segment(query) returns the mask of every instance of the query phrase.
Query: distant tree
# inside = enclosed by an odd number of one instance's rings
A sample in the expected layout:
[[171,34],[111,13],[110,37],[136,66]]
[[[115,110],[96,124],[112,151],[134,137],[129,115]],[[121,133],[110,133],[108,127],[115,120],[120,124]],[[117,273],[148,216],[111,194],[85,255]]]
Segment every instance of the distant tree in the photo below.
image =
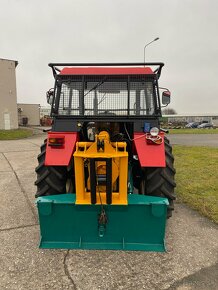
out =
[[171,108],[166,108],[162,110],[162,114],[165,115],[176,115],[177,113],[175,109]]

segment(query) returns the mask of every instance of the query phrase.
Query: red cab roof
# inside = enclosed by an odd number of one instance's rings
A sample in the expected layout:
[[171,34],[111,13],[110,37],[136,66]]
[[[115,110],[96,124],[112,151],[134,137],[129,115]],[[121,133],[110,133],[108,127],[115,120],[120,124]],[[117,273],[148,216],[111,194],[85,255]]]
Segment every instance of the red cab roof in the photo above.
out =
[[150,67],[66,67],[61,70],[60,75],[150,75],[154,74],[154,73]]

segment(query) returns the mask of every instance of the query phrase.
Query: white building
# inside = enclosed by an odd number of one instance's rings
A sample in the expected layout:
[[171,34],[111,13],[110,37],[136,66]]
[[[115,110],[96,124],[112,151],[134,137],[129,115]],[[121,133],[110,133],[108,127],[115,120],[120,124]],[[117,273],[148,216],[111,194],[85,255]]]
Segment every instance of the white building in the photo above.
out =
[[19,125],[23,125],[38,126],[40,125],[40,104],[25,104],[19,103],[18,105],[17,103],[18,115],[18,119]]
[[13,60],[3,59],[0,58],[0,129],[10,130],[11,129],[17,129],[18,127],[18,120],[17,103],[16,80],[16,68],[18,64],[18,62]]

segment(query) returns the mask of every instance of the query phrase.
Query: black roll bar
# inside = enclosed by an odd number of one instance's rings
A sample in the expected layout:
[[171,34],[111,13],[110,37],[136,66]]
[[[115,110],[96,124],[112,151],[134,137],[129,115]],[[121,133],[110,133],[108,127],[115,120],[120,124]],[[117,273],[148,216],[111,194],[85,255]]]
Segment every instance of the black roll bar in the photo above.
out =
[[48,66],[51,67],[55,78],[56,75],[58,71],[59,73],[60,71],[61,70],[56,67],[67,67],[72,66],[70,67],[75,67],[88,66],[86,67],[95,66],[135,66],[144,66],[142,67],[149,66],[158,66],[158,68],[154,70],[154,73],[158,75],[158,79],[160,77],[162,68],[164,65],[164,63],[160,62],[138,62],[134,63],[49,63]]

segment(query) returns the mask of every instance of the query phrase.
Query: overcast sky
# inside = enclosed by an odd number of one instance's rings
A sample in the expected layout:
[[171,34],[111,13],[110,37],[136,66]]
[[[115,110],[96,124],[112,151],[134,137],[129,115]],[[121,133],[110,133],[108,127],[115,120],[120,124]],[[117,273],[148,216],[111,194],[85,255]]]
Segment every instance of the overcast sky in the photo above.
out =
[[18,102],[27,103],[39,103],[46,106],[45,92],[54,85],[53,78],[50,68],[46,65],[50,62],[136,62],[143,61],[143,51],[144,45],[157,37],[161,38],[146,48],[146,61],[160,61],[165,63],[159,85],[170,88],[172,95],[172,101],[170,107],[174,108],[178,113],[218,113],[218,0],[212,0],[129,0],[46,0],[42,1],[24,0],[0,0],[1,7],[0,12],[0,57],[19,61],[17,69],[17,88]]

